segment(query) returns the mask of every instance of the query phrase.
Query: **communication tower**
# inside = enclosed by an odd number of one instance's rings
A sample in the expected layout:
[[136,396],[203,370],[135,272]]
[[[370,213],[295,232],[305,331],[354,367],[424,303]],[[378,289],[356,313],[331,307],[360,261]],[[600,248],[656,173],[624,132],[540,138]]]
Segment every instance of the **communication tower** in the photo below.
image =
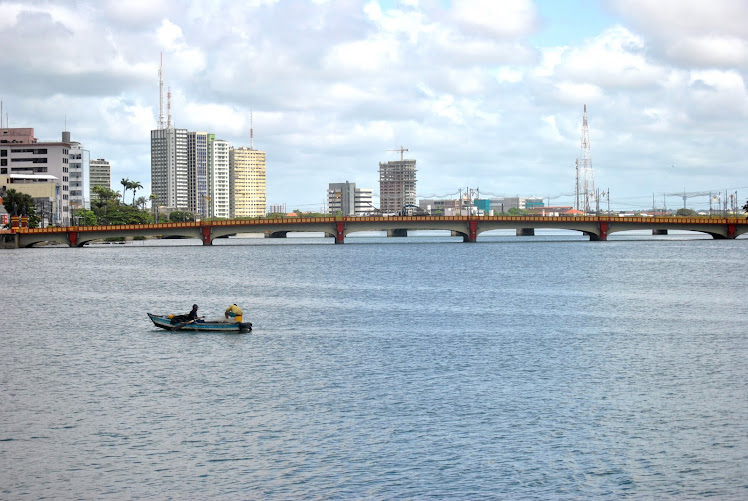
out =
[[165,127],[164,117],[163,96],[163,55],[161,52],[161,58],[160,65],[158,73],[159,79],[159,103],[160,107],[158,125],[158,129],[164,129]]
[[596,198],[595,191],[593,170],[592,166],[590,148],[588,120],[586,107],[585,103],[584,108],[582,131],[581,146],[582,154],[581,159],[578,158],[576,164],[576,200],[577,209],[586,213],[593,212]]

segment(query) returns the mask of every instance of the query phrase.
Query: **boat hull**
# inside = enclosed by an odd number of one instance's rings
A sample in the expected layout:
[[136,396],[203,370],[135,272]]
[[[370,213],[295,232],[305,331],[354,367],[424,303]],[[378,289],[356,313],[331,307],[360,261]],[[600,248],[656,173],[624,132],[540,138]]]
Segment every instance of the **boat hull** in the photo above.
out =
[[244,333],[252,331],[252,324],[247,322],[240,323],[226,322],[196,322],[172,324],[170,319],[166,316],[156,315],[149,313],[147,314],[155,326],[166,330],[175,331],[200,332],[231,333]]

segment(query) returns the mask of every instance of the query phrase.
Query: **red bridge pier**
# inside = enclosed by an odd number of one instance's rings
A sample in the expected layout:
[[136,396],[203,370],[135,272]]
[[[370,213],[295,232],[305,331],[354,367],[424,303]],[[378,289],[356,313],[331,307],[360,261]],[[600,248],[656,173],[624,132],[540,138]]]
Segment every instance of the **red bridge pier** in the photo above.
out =
[[342,221],[337,221],[335,224],[336,228],[335,237],[335,244],[343,244],[344,242],[344,237],[345,223]]

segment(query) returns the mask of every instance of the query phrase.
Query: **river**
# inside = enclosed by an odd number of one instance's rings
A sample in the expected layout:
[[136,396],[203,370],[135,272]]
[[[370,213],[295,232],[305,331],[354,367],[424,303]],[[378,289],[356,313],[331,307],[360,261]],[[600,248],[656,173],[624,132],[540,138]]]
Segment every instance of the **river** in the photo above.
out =
[[[51,247],[0,251],[5,270],[0,295],[5,313],[0,332],[0,499],[133,499],[146,498],[299,499],[454,499],[703,498],[745,498],[748,494],[748,320],[746,308],[748,242],[744,239],[718,241],[687,236],[613,238],[601,243],[566,235],[481,236],[478,243],[464,244],[450,237],[416,236],[406,238],[350,237],[343,246],[324,238],[220,239],[207,248],[194,241],[148,241],[75,248]],[[236,301],[255,330],[242,335],[171,333],[154,328],[145,313],[187,313],[194,302],[207,317],[216,317]]]

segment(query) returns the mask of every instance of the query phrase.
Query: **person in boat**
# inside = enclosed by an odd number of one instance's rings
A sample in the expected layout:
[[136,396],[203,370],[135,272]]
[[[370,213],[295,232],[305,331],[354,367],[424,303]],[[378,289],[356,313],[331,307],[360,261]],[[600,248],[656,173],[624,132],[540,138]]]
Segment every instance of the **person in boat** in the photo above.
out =
[[187,315],[188,319],[188,321],[197,321],[199,317],[197,313],[198,309],[198,305],[197,304],[193,304],[192,309]]
[[241,323],[243,319],[243,310],[234,303],[228,307],[225,311],[225,318],[232,322]]
[[177,315],[172,317],[170,321],[171,324],[199,322],[200,320],[197,313],[198,311],[198,305],[193,303],[192,310],[188,314],[184,315]]

